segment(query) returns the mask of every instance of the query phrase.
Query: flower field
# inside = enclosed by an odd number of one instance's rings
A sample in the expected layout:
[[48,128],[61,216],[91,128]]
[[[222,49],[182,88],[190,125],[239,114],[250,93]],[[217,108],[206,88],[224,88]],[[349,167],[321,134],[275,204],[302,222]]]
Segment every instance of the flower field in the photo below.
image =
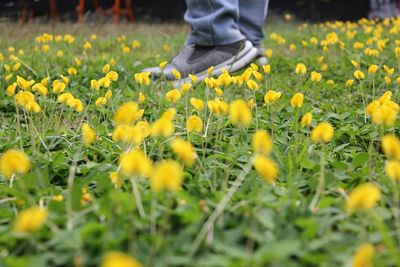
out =
[[[224,72],[216,76],[211,67],[204,82],[193,76],[185,84],[153,79],[140,70],[151,65],[164,66],[184,42],[187,29],[182,26],[160,26],[138,25],[132,30],[127,27],[99,29],[61,25],[53,30],[42,26],[17,33],[17,25],[2,25],[0,36],[0,211],[0,266],[14,267],[37,266],[100,266],[104,267],[173,266],[400,266],[400,137],[398,116],[400,95],[400,20],[332,22],[317,24],[299,24],[291,21],[267,23],[265,44],[269,65],[253,64],[239,73]],[[173,74],[178,80],[181,74],[177,71]]]

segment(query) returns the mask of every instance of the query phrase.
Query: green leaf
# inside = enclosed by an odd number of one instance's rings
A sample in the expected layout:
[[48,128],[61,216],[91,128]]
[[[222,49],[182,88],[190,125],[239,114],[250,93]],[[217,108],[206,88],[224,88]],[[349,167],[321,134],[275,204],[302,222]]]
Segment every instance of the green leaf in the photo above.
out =
[[369,159],[369,154],[366,152],[360,152],[353,158],[352,163],[353,167],[356,168],[361,166],[365,164]]

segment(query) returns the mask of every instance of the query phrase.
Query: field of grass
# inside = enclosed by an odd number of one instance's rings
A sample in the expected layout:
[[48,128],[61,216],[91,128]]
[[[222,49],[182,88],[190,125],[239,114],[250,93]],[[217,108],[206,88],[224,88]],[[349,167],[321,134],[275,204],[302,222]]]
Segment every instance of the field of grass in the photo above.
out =
[[42,25],[30,25],[24,28],[11,24],[0,24],[0,266],[14,267],[37,266],[100,266],[104,267],[159,266],[356,266],[400,266],[400,211],[399,207],[400,151],[398,111],[400,76],[400,20],[371,21],[363,20],[356,23],[305,24],[288,21],[267,23],[265,44],[269,65],[263,66],[252,65],[239,73],[225,73],[217,77],[210,72],[206,81],[189,83],[177,88],[171,82],[150,80],[140,69],[165,62],[178,51],[189,29],[180,25],[122,25],[117,29],[109,26],[59,25],[55,29]]

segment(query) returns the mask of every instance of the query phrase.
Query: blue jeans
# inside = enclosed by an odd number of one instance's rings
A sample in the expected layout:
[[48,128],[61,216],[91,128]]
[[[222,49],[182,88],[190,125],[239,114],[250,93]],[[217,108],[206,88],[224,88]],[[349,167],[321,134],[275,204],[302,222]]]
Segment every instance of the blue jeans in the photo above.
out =
[[252,42],[255,46],[259,45],[264,37],[263,28],[264,21],[267,14],[269,0],[186,0],[187,8],[184,18],[187,23],[191,25],[191,32],[186,43],[207,46],[216,45],[224,45],[246,39]]

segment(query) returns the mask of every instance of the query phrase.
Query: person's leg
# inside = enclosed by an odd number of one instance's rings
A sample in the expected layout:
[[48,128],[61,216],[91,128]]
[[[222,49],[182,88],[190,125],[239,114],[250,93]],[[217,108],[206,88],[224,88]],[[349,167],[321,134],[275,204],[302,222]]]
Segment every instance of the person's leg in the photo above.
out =
[[239,0],[239,30],[245,35],[246,39],[252,42],[254,46],[259,46],[264,38],[264,34],[263,29],[264,22],[267,15],[269,0]]
[[[188,81],[188,75],[191,74],[198,76],[199,81],[208,76],[207,69],[213,65],[212,75],[216,76],[222,73],[223,69],[233,72],[237,71],[244,67],[256,58],[257,54],[257,50],[250,41],[245,40],[245,36],[240,32],[238,24],[239,18],[239,0],[186,0],[188,7],[184,20],[191,25],[191,32],[185,45],[177,55],[170,60],[166,66],[162,69],[158,67],[149,68],[142,70],[150,73],[154,78],[164,77],[168,80],[180,79],[184,82]],[[174,75],[174,70],[179,71],[180,75]]]
[[393,17],[397,16],[396,1],[394,0],[371,0],[370,3],[370,9],[369,16],[368,16],[370,19],[377,18],[381,19]]
[[263,27],[265,19],[267,15],[269,0],[239,0],[239,29],[246,38],[247,40],[251,41],[253,45],[257,48],[258,52],[257,56],[259,63],[263,65],[267,64],[267,60],[264,54],[265,50],[262,44],[264,37]]
[[184,16],[184,20],[191,26],[191,32],[186,43],[204,46],[209,46],[224,45],[240,41],[245,39],[244,35],[240,32],[238,24],[239,18],[239,0],[186,0],[187,6],[187,10]]

